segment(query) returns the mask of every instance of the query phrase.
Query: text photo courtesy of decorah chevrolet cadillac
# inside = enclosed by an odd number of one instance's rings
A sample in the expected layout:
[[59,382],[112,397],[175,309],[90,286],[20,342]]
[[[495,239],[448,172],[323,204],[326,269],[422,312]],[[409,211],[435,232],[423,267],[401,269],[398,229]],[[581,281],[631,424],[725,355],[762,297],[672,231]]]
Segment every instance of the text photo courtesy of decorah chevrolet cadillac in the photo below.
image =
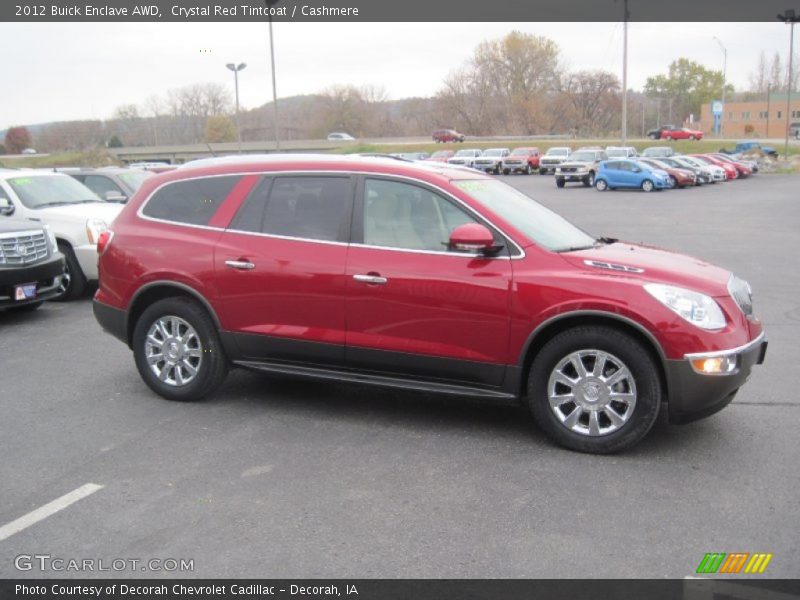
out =
[[[589,234],[496,177],[459,166],[376,157],[303,155],[251,156],[202,160],[146,180],[98,240],[99,284],[93,311],[101,326],[131,348],[136,369],[149,388],[167,399],[193,401],[214,393],[234,366],[270,373],[409,389],[527,405],[540,428],[559,445],[582,452],[611,453],[632,447],[649,432],[662,408],[672,423],[686,423],[712,414],[728,405],[767,351],[765,332],[753,309],[750,285],[729,271],[684,255]],[[604,157],[591,150],[588,161]]]

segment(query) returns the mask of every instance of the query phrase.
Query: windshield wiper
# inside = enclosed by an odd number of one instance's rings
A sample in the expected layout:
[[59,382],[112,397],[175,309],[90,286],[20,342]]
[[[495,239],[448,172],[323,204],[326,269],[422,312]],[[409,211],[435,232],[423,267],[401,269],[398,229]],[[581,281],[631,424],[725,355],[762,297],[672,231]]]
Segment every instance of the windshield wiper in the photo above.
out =
[[590,245],[573,246],[555,250],[555,252],[560,253],[577,251],[591,249],[597,246],[593,244]]
[[596,241],[603,244],[613,244],[619,241],[617,238],[605,237],[598,237]]
[[56,206],[69,204],[69,202],[59,201],[50,201],[52,202],[41,203],[34,207],[35,208],[40,208],[52,206]]

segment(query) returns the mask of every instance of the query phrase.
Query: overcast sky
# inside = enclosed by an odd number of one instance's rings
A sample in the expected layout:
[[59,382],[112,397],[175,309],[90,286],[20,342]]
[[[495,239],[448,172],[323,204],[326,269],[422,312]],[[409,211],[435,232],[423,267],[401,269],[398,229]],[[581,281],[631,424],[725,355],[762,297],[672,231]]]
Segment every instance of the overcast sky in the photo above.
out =
[[[13,125],[73,119],[107,119],[120,104],[140,104],[153,94],[164,95],[167,90],[194,83],[217,82],[233,87],[233,74],[223,66],[228,62],[247,62],[247,68],[240,73],[241,107],[252,108],[272,99],[266,23],[151,23],[20,24],[0,23],[0,94],[0,129]],[[549,37],[557,42],[570,69],[606,69],[622,75],[622,23],[276,23],[274,24],[279,97],[316,92],[335,84],[382,85],[392,98],[434,95],[444,77],[470,57],[473,49],[481,40],[501,37],[514,29]],[[683,56],[721,70],[724,56],[712,36],[718,36],[728,48],[727,78],[739,89],[745,86],[762,49],[771,57],[777,50],[785,61],[788,50],[788,27],[777,23],[630,23],[629,28],[629,86],[639,90],[649,75],[665,72],[672,59]]]

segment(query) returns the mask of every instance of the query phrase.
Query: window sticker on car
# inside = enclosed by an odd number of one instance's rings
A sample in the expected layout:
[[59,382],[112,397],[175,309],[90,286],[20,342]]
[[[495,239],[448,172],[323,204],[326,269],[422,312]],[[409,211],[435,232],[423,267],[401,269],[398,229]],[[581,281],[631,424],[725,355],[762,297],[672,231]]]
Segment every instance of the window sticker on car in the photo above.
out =
[[487,190],[487,186],[486,182],[478,180],[461,180],[458,185],[461,189],[467,192],[479,192]]
[[32,182],[31,178],[15,178],[8,181],[16,185],[22,186],[23,185],[28,185]]

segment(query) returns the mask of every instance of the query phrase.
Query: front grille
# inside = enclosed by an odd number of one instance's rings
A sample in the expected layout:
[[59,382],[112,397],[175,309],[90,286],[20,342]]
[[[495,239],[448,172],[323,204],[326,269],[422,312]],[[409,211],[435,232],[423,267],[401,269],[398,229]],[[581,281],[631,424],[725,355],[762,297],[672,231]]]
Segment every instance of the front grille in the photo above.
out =
[[752,292],[749,284],[745,281],[737,277],[732,275],[728,283],[728,289],[730,294],[747,318],[753,316]]
[[27,231],[25,232],[17,232],[10,234],[0,234],[0,265],[26,265],[35,263],[42,260],[47,257],[48,251],[48,245],[46,235],[43,231]]
[[511,165],[515,165],[522,164],[522,161],[518,160],[506,160],[505,163]]
[[561,170],[562,172],[567,173],[573,173],[577,171],[577,168],[575,167],[562,167]]

